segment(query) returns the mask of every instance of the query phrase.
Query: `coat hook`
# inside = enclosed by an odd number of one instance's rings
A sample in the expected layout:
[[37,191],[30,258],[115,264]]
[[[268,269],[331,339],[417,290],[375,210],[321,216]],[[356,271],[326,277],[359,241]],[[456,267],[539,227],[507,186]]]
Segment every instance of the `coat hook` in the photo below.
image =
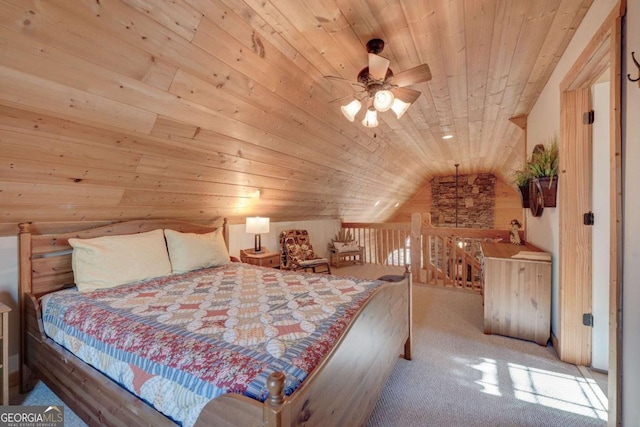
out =
[[639,72],[638,78],[634,79],[632,79],[630,74],[627,75],[628,79],[633,82],[639,82],[638,84],[640,88],[640,63],[636,59],[634,53],[635,55],[635,52],[631,52],[631,54],[633,61],[638,68],[638,72]]

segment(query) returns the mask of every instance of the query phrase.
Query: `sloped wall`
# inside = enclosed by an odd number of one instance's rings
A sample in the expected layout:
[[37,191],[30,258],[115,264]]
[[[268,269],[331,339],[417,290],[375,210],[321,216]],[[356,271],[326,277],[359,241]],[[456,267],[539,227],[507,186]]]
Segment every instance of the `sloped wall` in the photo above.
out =
[[[511,220],[515,218],[523,225],[524,212],[521,206],[520,198],[514,186],[506,183],[500,179],[496,179],[494,189],[494,204],[493,208],[494,212],[494,228],[499,229],[508,229]],[[432,182],[427,182],[416,194],[411,201],[399,207],[397,212],[388,222],[410,222],[412,213],[416,212],[427,213],[431,213],[432,195]]]
[[411,217],[412,213],[426,213],[430,212],[431,206],[431,182],[426,182],[424,186],[419,189],[419,190],[410,201],[398,207],[397,213],[390,218],[387,222],[394,223],[406,223],[411,222]]

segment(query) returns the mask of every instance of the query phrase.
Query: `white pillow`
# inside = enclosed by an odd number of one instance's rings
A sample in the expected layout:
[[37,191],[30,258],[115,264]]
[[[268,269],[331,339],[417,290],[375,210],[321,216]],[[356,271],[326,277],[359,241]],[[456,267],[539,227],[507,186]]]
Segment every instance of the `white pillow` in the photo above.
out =
[[230,258],[222,233],[222,229],[218,229],[213,232],[204,234],[188,233],[183,233],[168,229],[164,231],[170,258],[173,274],[183,273],[197,269],[224,265],[230,262]]
[[171,267],[162,230],[158,229],[153,231],[127,235],[106,236],[89,239],[81,239],[73,238],[69,239],[69,244],[73,247],[72,262],[75,283],[79,291],[85,292],[112,287],[145,279],[163,276],[171,274]]

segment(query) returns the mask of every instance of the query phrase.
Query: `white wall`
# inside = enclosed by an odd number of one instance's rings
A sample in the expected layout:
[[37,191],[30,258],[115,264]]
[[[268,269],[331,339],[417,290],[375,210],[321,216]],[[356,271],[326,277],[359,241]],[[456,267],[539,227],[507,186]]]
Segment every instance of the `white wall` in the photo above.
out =
[[12,236],[8,237],[0,237],[0,301],[9,306],[12,310],[9,316],[9,325],[10,323],[9,338],[10,371],[17,371],[19,363],[17,355],[19,350],[19,322],[18,299],[18,263],[17,236]]
[[[270,223],[270,233],[261,235],[261,244],[270,251],[279,251],[279,234],[282,230],[291,229],[304,229],[309,232],[310,240],[315,252],[319,255],[325,257],[329,257],[328,244],[337,233],[340,228],[341,222],[337,220],[303,221],[282,222]],[[240,249],[254,248],[254,235],[245,233],[245,224],[236,224],[229,227],[230,240],[229,245],[230,256],[231,255],[239,258],[239,253]]]
[[[559,85],[577,58],[582,52],[604,20],[619,0],[595,0],[575,34],[528,117],[527,124],[527,143],[528,155],[536,144],[547,144],[551,139],[559,138],[560,126],[560,98]],[[559,249],[559,211],[561,204],[559,200],[556,208],[545,208],[542,216],[537,218],[527,213],[526,239],[533,244],[552,254],[553,258],[552,285],[552,302],[551,325],[552,331],[557,337],[559,333],[558,317],[559,313],[558,263]],[[562,186],[562,180],[558,180],[558,185]]]
[[609,358],[609,284],[610,270],[609,266],[610,242],[610,123],[610,83],[608,79],[610,70],[606,72],[607,80],[592,86],[592,103],[595,116],[593,127],[592,149],[593,159],[602,160],[593,162],[592,198],[593,202],[592,210],[596,219],[592,227],[592,312],[594,319],[594,324],[592,330],[592,367],[608,372]]
[[623,416],[622,426],[640,426],[640,272],[640,201],[638,186],[640,178],[640,88],[637,83],[628,82],[626,75],[631,74],[633,78],[638,78],[638,71],[631,58],[631,52],[636,51],[636,58],[640,60],[640,2],[636,0],[628,0],[627,5],[626,25],[624,34],[625,42],[623,53],[622,85],[623,101],[622,111],[623,117],[623,171],[624,175],[623,192],[624,215],[623,222],[623,292],[622,303],[623,309],[622,338],[623,352],[622,356]]

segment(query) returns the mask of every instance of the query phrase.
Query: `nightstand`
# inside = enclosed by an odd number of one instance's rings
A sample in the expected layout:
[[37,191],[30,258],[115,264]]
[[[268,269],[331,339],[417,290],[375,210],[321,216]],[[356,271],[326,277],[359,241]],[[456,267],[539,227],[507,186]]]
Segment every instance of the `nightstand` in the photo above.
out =
[[281,254],[278,252],[269,252],[266,248],[262,247],[262,253],[255,253],[255,250],[253,248],[249,249],[245,249],[240,251],[240,258],[242,262],[254,265],[266,267],[279,268],[280,266],[280,258]]
[[1,380],[2,381],[1,388],[2,391],[1,398],[2,405],[7,406],[9,403],[9,383],[8,379],[9,375],[8,342],[8,327],[9,325],[8,316],[11,309],[0,301],[0,338],[2,349],[2,359],[0,360]]

